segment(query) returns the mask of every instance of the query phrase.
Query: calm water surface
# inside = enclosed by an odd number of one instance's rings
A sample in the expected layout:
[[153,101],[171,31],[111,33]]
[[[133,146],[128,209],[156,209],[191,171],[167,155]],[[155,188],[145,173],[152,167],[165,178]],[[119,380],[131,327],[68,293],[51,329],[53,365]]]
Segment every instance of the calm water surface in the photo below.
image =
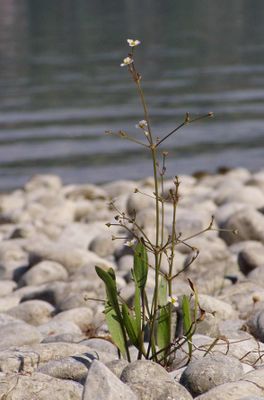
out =
[[215,171],[220,166],[242,166],[255,170],[264,166],[264,1],[232,0],[186,0],[117,0],[113,1],[63,0],[0,0],[0,190],[13,188],[22,184],[35,173],[58,173],[65,182],[101,182],[122,178],[139,178],[151,174],[151,166],[147,155],[136,144],[104,135],[106,129],[124,129],[137,136],[135,125],[143,116],[134,87],[125,69],[118,66],[127,52],[126,37],[139,38],[143,43],[137,51],[138,66],[143,76],[143,85],[149,105],[154,132],[159,136],[167,133],[180,123],[188,110],[193,116],[213,111],[215,118],[186,127],[164,145],[170,154],[168,174],[190,173],[199,170]]

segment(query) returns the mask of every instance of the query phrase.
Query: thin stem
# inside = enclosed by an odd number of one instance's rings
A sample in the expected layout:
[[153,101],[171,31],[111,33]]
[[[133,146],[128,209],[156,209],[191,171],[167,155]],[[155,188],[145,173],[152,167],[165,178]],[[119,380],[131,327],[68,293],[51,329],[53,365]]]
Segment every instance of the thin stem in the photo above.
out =
[[157,147],[169,137],[174,133],[180,129],[184,126],[186,125],[197,121],[208,117],[212,117],[213,115],[214,114],[210,112],[205,115],[199,116],[191,120],[189,119],[189,115],[187,112],[185,120],[178,126],[164,137],[157,142],[156,147]]

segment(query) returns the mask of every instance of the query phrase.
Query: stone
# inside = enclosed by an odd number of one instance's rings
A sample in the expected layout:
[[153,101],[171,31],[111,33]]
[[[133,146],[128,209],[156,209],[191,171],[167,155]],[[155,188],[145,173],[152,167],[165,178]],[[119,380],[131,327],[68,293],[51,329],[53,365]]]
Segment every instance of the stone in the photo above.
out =
[[257,284],[261,284],[259,285],[264,286],[264,263],[263,265],[256,268],[252,271],[249,273],[247,277],[248,277],[249,281],[254,282]]
[[41,366],[52,360],[58,360],[77,355],[84,354],[92,359],[97,358],[96,352],[91,351],[85,346],[75,343],[66,343],[58,342],[56,343],[46,343],[26,345],[19,347],[10,347],[10,349],[0,351],[0,370],[6,373],[18,372],[31,373]]
[[117,360],[113,360],[105,364],[107,368],[109,368],[111,372],[112,372],[120,379],[123,369],[129,365],[128,361],[123,359],[119,359]]
[[42,337],[38,330],[34,327],[22,321],[15,320],[2,326],[1,327],[0,349],[5,349],[12,346],[19,346],[23,345],[30,344],[40,343]]
[[107,198],[107,194],[104,190],[104,189],[100,187],[93,184],[85,184],[81,185],[69,185],[64,187],[63,192],[66,198],[73,199],[71,200],[82,199],[86,199],[90,200],[101,199],[106,200]]
[[[258,211],[250,207],[248,207],[239,211],[238,211],[229,217],[225,223],[220,227],[226,231],[220,231],[219,234],[226,242],[229,245],[240,241],[253,240],[259,241],[264,245],[264,215]],[[235,235],[231,232],[235,230],[239,233]]]
[[84,340],[80,343],[83,345],[86,345],[91,348],[97,351],[101,352],[110,353],[117,357],[118,356],[117,347],[111,342],[107,340],[98,338],[92,338],[90,339]]
[[247,321],[246,324],[251,334],[262,342],[264,342],[264,310],[262,309],[254,313],[250,317]]
[[220,205],[228,203],[237,202],[244,203],[251,206],[255,208],[260,208],[264,206],[264,195],[260,189],[256,187],[250,186],[243,186],[239,183],[237,186],[236,190],[234,190],[234,186],[230,184],[230,187],[226,187],[225,184],[218,188],[215,199],[217,204]]
[[62,184],[61,180],[58,176],[54,175],[50,175],[46,174],[47,175],[36,175],[31,178],[26,184],[24,188],[26,192],[34,191],[41,188],[45,190],[45,191],[49,190],[58,191],[62,188]]
[[166,381],[162,381],[151,379],[153,380],[147,380],[145,383],[142,381],[130,384],[129,383],[129,387],[137,394],[139,399],[146,400],[160,400],[162,399],[171,400],[175,399],[180,400],[192,400],[192,396],[190,394],[182,385],[177,382],[171,381],[170,380]]
[[232,305],[234,309],[238,311],[240,318],[245,319],[247,318],[248,314],[252,312],[253,307],[256,300],[256,298],[258,302],[264,301],[264,288],[255,282],[251,282],[248,280],[238,282],[234,285],[224,288],[219,298]]
[[42,261],[38,263],[32,267],[22,276],[20,284],[27,285],[39,285],[50,282],[55,281],[62,281],[67,280],[68,274],[66,270],[62,265],[57,262],[51,261]]
[[82,385],[74,381],[57,379],[47,375],[37,372],[36,372],[29,376],[13,374],[0,379],[0,397],[7,400],[15,399],[18,400],[31,400],[35,399],[42,400],[52,399],[61,400],[81,400],[82,392]]
[[100,361],[94,360],[90,368],[85,382],[82,400],[123,400],[123,399],[130,400],[138,400],[137,396],[127,385],[122,382],[102,363]]
[[17,319],[22,320],[26,322],[31,325],[37,326],[45,323],[50,320],[55,309],[50,303],[40,300],[30,300],[21,303],[15,307],[8,310],[7,313]]
[[74,323],[75,322],[69,321],[61,320],[63,321],[53,319],[48,322],[38,326],[37,328],[40,334],[44,337],[61,334],[68,333],[72,334],[81,335],[82,333],[81,329]]
[[4,312],[9,310],[16,306],[20,303],[20,298],[18,295],[14,294],[9,294],[9,295],[1,297],[0,298],[0,312]]
[[145,382],[148,380],[157,380],[165,382],[171,380],[169,375],[167,371],[162,367],[158,364],[148,360],[138,360],[131,363],[123,370],[120,378],[123,382],[131,384],[132,383]]
[[244,397],[250,395],[250,396],[254,395],[258,396],[263,394],[263,391],[251,382],[243,381],[236,381],[238,382],[233,382],[222,384],[195,398],[197,400],[240,400]]
[[22,249],[21,245],[18,241],[14,240],[8,240],[0,242],[0,264],[1,268],[0,271],[0,275],[1,279],[6,279],[17,280],[21,273],[25,272],[28,266],[29,261],[27,252]]
[[15,281],[11,280],[2,280],[4,281],[0,281],[0,297],[2,297],[6,296],[10,294],[16,289],[17,285],[17,283]]
[[207,356],[200,359],[191,361],[181,376],[180,383],[195,397],[208,391],[213,388],[224,383],[236,381],[243,375],[243,369],[240,361],[230,356],[219,354],[208,354]]
[[242,250],[238,253],[238,263],[241,271],[246,275],[248,274],[256,268],[259,267],[264,267],[264,245],[258,242],[248,242],[248,245]]
[[90,327],[93,321],[94,317],[93,313],[89,308],[85,307],[80,307],[64,311],[57,314],[53,319],[53,321],[68,321],[72,322],[78,326],[83,333],[85,333]]
[[113,182],[112,182],[102,185],[102,187],[106,192],[108,196],[114,199],[119,196],[124,195],[126,195],[130,193],[133,193],[135,188],[136,188],[137,184],[135,181],[122,180],[118,180]]
[[203,294],[199,294],[199,304],[202,309],[207,313],[213,314],[218,320],[224,320],[233,319],[237,317],[237,313],[233,308],[231,305],[226,302],[215,297]]
[[115,247],[114,241],[113,241],[109,232],[106,233],[98,235],[94,238],[90,244],[89,249],[91,251],[97,254],[98,256],[103,257],[107,257],[114,253]]
[[37,371],[44,374],[57,378],[62,379],[73,380],[84,384],[85,380],[87,376],[88,370],[92,362],[91,358],[90,358],[85,355],[77,355],[69,357],[63,358],[59,360],[52,360],[44,364],[43,366],[39,367]]

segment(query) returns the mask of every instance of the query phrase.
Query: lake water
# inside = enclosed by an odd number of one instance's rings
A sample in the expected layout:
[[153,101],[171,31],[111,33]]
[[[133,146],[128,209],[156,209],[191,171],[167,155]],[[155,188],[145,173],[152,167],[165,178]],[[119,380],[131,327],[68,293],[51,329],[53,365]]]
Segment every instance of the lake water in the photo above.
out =
[[169,140],[164,147],[169,153],[168,176],[202,170],[213,172],[220,166],[242,166],[254,170],[264,167],[264,0],[231,0],[163,0],[114,0],[0,0],[0,190],[15,188],[25,183],[35,173],[58,173],[65,182],[102,182],[122,178],[137,179],[151,174],[151,164],[145,152],[134,143],[104,135],[107,129],[117,130],[122,129],[139,136],[134,125],[143,117],[136,91],[126,69],[120,67],[120,62],[128,53],[127,38],[138,38],[143,42],[137,50],[137,65],[143,77],[143,85],[149,106],[154,134],[162,136],[182,122],[186,111],[195,116],[212,111],[216,118],[201,121],[185,127]]

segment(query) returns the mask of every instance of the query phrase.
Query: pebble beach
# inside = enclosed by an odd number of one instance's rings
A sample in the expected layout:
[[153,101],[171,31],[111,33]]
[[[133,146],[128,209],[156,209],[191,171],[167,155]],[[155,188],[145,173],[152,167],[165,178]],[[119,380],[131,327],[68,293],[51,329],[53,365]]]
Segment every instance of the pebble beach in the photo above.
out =
[[[96,265],[106,269],[112,267],[116,272],[120,294],[130,305],[133,301],[133,284],[130,272],[133,262],[132,249],[125,245],[126,233],[116,226],[108,227],[116,215],[111,203],[119,210],[131,215],[135,210],[138,221],[151,238],[155,233],[155,204],[151,195],[155,189],[153,181],[150,177],[139,181],[124,180],[98,185],[92,183],[64,185],[59,177],[54,175],[35,175],[21,188],[0,196],[0,398],[7,400],[162,400],[264,400],[264,170],[252,172],[244,168],[236,168],[222,173],[179,176],[180,184],[176,229],[185,237],[191,237],[188,247],[181,244],[176,247],[175,272],[184,270],[173,283],[173,291],[180,301],[182,296],[190,293],[188,277],[194,282],[198,290],[200,307],[206,312],[203,321],[198,324],[193,339],[193,356],[189,364],[185,345],[174,354],[171,367],[168,371],[151,361],[134,359],[131,363],[119,358],[117,349],[110,339],[103,313],[104,285],[95,272]],[[168,203],[165,213],[165,234],[171,231],[172,206]],[[155,282],[154,273],[150,268],[147,291],[152,294]],[[189,267],[184,269],[193,256],[192,248],[199,249],[199,255]],[[214,215],[213,228],[196,237],[209,226]],[[165,192],[170,190],[172,183],[169,179],[164,186]],[[160,267],[166,272],[166,263]]]

